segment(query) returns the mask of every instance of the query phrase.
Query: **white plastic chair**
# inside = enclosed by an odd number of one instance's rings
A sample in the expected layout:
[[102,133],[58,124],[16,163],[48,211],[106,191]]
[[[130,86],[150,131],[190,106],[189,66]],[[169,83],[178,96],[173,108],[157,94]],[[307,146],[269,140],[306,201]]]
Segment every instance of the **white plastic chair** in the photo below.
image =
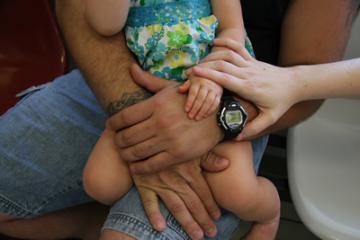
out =
[[306,121],[290,130],[288,137],[288,168],[290,191],[296,209],[304,224],[315,234],[322,239],[359,240],[360,236],[360,100],[350,100],[337,99],[333,100],[327,100],[316,114]]

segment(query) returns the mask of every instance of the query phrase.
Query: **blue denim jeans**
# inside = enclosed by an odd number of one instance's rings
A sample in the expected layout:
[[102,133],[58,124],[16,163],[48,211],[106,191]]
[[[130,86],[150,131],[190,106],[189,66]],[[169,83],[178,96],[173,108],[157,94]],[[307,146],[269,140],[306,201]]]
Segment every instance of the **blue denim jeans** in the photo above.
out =
[[[82,171],[91,150],[103,130],[107,116],[99,104],[78,70],[74,70],[68,74],[60,77],[49,83],[29,89],[20,94],[22,98],[16,105],[0,117],[0,212],[19,218],[32,218],[50,212],[93,201],[83,190],[82,181]],[[176,221],[162,205],[162,211],[167,220],[169,226],[166,231],[160,233],[153,230],[146,217],[138,193],[134,187],[112,207],[103,228],[124,232],[138,239],[190,239]],[[224,211],[222,217],[217,223],[219,230],[218,239],[227,239],[238,225],[239,221],[233,214]],[[264,137],[253,142],[254,158],[255,169],[257,169],[268,139]]]

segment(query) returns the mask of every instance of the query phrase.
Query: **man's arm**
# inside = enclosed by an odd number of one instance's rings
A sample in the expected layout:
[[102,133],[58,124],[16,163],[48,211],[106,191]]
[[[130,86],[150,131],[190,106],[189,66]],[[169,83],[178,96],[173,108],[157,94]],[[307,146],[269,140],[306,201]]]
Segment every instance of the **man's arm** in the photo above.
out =
[[[135,84],[130,76],[129,71],[130,65],[135,62],[127,48],[125,42],[124,35],[121,33],[109,38],[103,37],[97,34],[88,26],[84,16],[83,7],[83,1],[79,0],[67,0],[65,1],[56,1],[57,13],[58,20],[68,46],[74,58],[85,78],[100,102],[110,115],[116,116],[119,111],[129,106],[148,98],[150,94]],[[219,211],[207,185],[190,186],[189,182],[199,182],[195,179],[203,178],[201,171],[193,174],[187,173],[185,169],[182,175],[180,172],[177,176],[185,181],[177,181],[172,187],[167,189],[176,198],[168,199],[170,198],[163,199],[165,205],[170,206],[169,210],[184,228],[189,235],[196,233],[209,232],[208,226],[216,229],[212,220],[209,214],[213,214],[218,215]],[[152,194],[142,188],[138,188],[142,197],[147,199],[145,208],[151,210],[150,218],[150,222],[156,225],[165,222],[158,207],[156,194]],[[180,197],[178,193],[178,189],[183,189],[182,194],[186,195],[186,198]],[[134,134],[134,136],[140,136],[144,133],[140,131]],[[187,206],[179,212],[177,206]],[[163,174],[171,174],[173,169],[168,171]],[[156,179],[156,173],[152,176]],[[202,209],[195,206],[203,206]],[[154,188],[158,186],[156,182]]]
[[129,10],[130,6],[130,0],[117,1],[109,0],[101,0],[103,1],[95,0],[84,0],[84,8],[85,18],[88,24],[98,33],[105,36],[111,36],[120,32],[124,27],[126,23]]
[[85,76],[85,78],[103,107],[111,115],[117,112],[126,106],[131,105],[147,98],[149,94],[140,88],[132,81],[129,71],[130,65],[135,62],[131,54],[125,44],[124,34],[122,32],[112,37],[104,38],[93,31],[86,22],[83,11],[83,1],[56,1],[56,12],[58,20],[68,47],[75,61]]

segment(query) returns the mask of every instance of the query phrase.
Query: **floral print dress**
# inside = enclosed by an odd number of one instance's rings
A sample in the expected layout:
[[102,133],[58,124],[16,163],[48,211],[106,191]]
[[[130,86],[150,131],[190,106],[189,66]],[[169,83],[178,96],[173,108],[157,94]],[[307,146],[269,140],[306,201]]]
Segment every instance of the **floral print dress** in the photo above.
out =
[[195,65],[204,57],[209,53],[210,47],[214,39],[218,22],[217,18],[212,14],[211,7],[209,0],[131,0],[131,6],[128,17],[125,31],[127,44],[130,49],[136,56],[142,68],[157,76],[170,80],[183,81],[186,79],[185,70],[190,67]]

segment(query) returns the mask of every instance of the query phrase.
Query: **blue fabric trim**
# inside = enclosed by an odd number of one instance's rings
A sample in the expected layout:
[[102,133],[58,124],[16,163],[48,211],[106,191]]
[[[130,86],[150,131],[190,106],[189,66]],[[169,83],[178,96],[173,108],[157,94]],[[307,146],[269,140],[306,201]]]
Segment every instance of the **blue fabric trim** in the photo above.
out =
[[212,10],[210,5],[209,0],[178,0],[180,1],[172,2],[162,3],[151,6],[131,7],[129,13],[127,21],[127,27],[141,27],[150,25],[154,24],[169,25],[175,25],[181,21],[185,21],[197,19],[211,15]]

